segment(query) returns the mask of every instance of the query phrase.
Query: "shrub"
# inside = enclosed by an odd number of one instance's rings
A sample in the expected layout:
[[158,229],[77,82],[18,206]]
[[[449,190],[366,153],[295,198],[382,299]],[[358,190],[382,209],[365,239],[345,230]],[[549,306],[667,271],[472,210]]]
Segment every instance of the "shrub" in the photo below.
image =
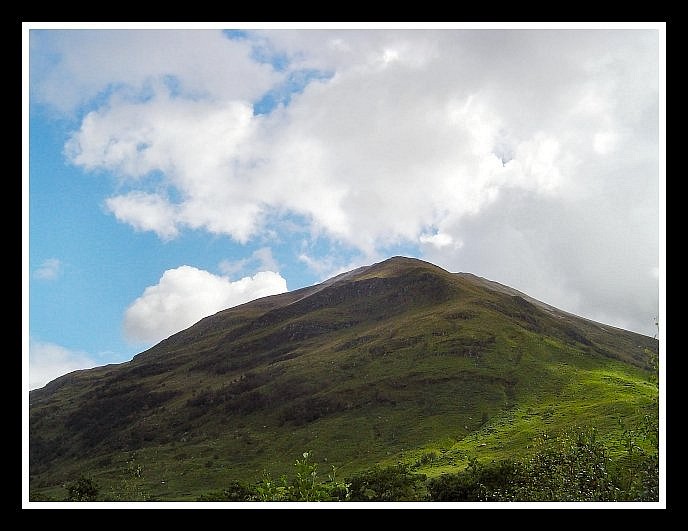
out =
[[398,501],[420,501],[426,498],[425,485],[426,475],[411,472],[409,465],[401,464],[384,468],[375,467],[354,476],[350,479],[349,492],[349,501],[381,501],[385,502]]
[[488,501],[497,501],[508,497],[510,488],[518,478],[519,467],[516,462],[508,460],[483,464],[472,458],[466,470],[456,474],[444,474],[436,478],[431,479],[428,483],[428,490],[431,500],[441,502],[454,501],[465,502]]
[[98,485],[90,478],[82,476],[79,479],[66,486],[67,492],[67,501],[76,502],[87,502],[96,501],[100,489]]
[[536,452],[532,457],[523,461],[520,470],[521,479],[512,491],[508,493],[507,498],[522,501],[558,501],[562,502],[583,501],[613,501],[617,493],[609,469],[610,460],[605,446],[597,440],[595,429],[581,429],[564,434],[556,439],[543,436],[536,443]]

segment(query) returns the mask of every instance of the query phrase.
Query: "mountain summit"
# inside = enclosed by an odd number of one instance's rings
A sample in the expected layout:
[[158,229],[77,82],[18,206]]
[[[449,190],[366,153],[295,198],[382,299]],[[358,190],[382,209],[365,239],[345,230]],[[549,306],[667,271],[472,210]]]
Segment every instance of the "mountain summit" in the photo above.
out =
[[106,483],[119,481],[120,471],[135,459],[145,469],[149,489],[160,499],[194,499],[199,493],[223,486],[228,480],[258,478],[264,470],[284,470],[296,454],[309,450],[350,472],[387,460],[393,462],[425,447],[440,448],[445,469],[465,465],[466,449],[477,448],[493,457],[523,454],[535,433],[581,424],[595,424],[602,434],[618,429],[618,420],[635,415],[649,404],[656,389],[645,382],[649,353],[658,351],[657,340],[568,314],[506,286],[466,273],[452,273],[419,259],[396,257],[345,273],[317,285],[253,301],[212,315],[134,357],[130,362],[74,372],[30,393],[30,467],[32,492],[54,492],[61,484],[87,471]]

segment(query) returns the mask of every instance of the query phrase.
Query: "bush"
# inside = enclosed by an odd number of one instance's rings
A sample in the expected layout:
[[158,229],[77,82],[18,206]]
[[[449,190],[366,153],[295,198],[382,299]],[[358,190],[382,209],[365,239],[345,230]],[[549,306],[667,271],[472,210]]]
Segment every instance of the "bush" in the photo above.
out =
[[349,501],[380,501],[384,502],[401,501],[421,501],[426,499],[425,485],[426,475],[411,472],[409,465],[401,464],[384,468],[375,467],[352,477],[349,486]]
[[74,502],[87,502],[96,501],[100,489],[98,485],[90,478],[83,476],[81,476],[78,480],[66,486],[67,492],[67,501]]
[[521,464],[521,479],[512,491],[508,493],[508,499],[523,501],[558,501],[562,502],[585,501],[615,501],[617,490],[612,479],[609,468],[610,459],[605,446],[597,440],[595,429],[579,430],[564,434],[555,440],[544,436],[537,441],[535,455]]
[[519,461],[505,461],[484,464],[472,459],[467,469],[457,474],[441,476],[430,481],[427,486],[432,501],[474,501],[583,502],[651,499],[657,476],[651,460],[639,461],[638,472],[633,472],[635,488],[630,488],[623,481],[632,469],[620,460],[617,469],[613,468],[605,446],[598,440],[594,429],[577,429],[554,438],[543,435],[536,441],[534,455]]
[[428,489],[431,501],[445,502],[452,501],[466,502],[487,501],[498,501],[508,496],[508,491],[517,480],[519,472],[519,467],[517,463],[507,460],[483,464],[472,458],[465,471],[455,474],[444,474],[436,478],[431,479],[428,483]]

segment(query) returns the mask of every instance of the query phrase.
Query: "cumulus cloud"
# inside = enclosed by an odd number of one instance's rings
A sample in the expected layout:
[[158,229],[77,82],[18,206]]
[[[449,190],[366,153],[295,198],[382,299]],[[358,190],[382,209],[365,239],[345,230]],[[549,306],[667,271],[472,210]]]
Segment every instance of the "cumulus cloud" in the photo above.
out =
[[53,343],[38,341],[31,339],[29,343],[29,385],[31,390],[42,387],[49,382],[60,376],[76,370],[95,367],[97,363],[86,353],[72,350]]
[[39,267],[34,271],[34,277],[41,280],[52,280],[58,277],[61,272],[62,264],[60,260],[56,258],[50,258],[43,261]]
[[[644,273],[658,265],[658,36],[653,30],[483,31],[270,31],[251,33],[246,41],[220,41],[216,34],[204,36],[209,55],[240,57],[248,78],[243,93],[230,61],[220,61],[215,75],[203,58],[198,77],[191,66],[199,49],[172,32],[161,40],[176,49],[191,47],[176,61],[146,36],[137,36],[155,60],[149,68],[140,60],[120,54],[111,73],[98,66],[91,76],[77,64],[94,64],[94,52],[76,51],[70,36],[59,35],[63,54],[49,74],[54,88],[69,73],[85,95],[116,82],[136,87],[149,80],[145,99],[120,89],[85,117],[65,148],[71,162],[88,170],[110,170],[122,178],[117,194],[107,200],[108,209],[121,221],[171,240],[187,227],[227,235],[243,244],[272,229],[287,215],[303,220],[310,234],[370,258],[395,245],[416,243],[425,255],[453,270],[466,270],[535,291],[549,303],[575,308],[587,316],[609,315],[635,329],[644,329],[644,314],[656,314],[656,280]],[[251,110],[263,90],[280,82],[291,72],[307,68],[330,73],[330,77],[316,77],[286,105],[257,116]],[[255,43],[288,59],[283,72],[276,73],[246,54]],[[122,36],[109,33],[97,37],[98,56],[131,49]],[[184,90],[174,90],[161,74],[181,79]],[[328,258],[303,254],[300,259],[315,266]],[[625,304],[631,292],[644,294],[635,303]],[[118,66],[130,62],[136,67],[131,74]]]
[[[107,207],[121,221],[129,223],[136,229],[155,231],[163,240],[177,236],[180,227],[201,228],[213,233],[230,235],[238,241],[245,242],[256,232],[262,210],[261,188],[268,183],[253,183],[249,177],[250,167],[259,162],[249,153],[243,160],[238,154],[251,150],[254,122],[250,105],[235,101],[219,104],[213,101],[180,99],[172,96],[166,87],[146,102],[122,100],[84,117],[80,130],[71,137],[64,150],[72,162],[89,170],[106,169],[120,175],[135,190],[107,199]],[[170,189],[180,199],[174,203],[161,189]]]
[[286,280],[278,273],[270,271],[263,271],[233,282],[227,277],[215,275],[207,271],[186,265],[165,271],[157,284],[146,288],[143,294],[126,309],[124,320],[124,331],[130,340],[151,343],[155,343],[190,326],[204,317],[224,309],[250,301],[254,299],[287,291]]

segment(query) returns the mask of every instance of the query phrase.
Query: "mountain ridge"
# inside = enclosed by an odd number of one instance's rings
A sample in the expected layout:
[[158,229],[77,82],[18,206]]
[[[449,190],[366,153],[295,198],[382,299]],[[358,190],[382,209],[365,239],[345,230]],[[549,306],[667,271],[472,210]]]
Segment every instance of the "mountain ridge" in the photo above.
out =
[[[54,382],[64,379],[72,374],[97,369],[118,366],[132,361],[142,354],[191,328],[199,325],[205,321],[214,319],[229,312],[250,306],[257,306],[262,309],[270,302],[278,306],[294,304],[340,282],[348,281],[360,274],[369,274],[382,267],[389,266],[394,271],[400,264],[435,268],[451,275],[473,279],[481,283],[488,289],[492,291],[522,298],[531,303],[547,311],[564,315],[592,323],[604,330],[608,328],[639,335],[645,337],[649,336],[611,325],[603,323],[562,310],[511,287],[468,272],[449,272],[429,262],[420,259],[406,257],[398,255],[370,265],[362,266],[346,272],[341,273],[319,283],[283,293],[261,297],[217,312],[201,319],[192,325],[162,340],[145,351],[136,355],[128,362],[124,362],[95,367],[90,369],[80,369],[61,376],[49,382],[45,386],[30,391],[33,393],[47,386],[54,387]],[[281,304],[277,301],[287,300],[288,302]]]
[[[259,299],[213,314],[135,356],[129,362],[70,373],[30,393],[31,488],[49,490],[86,467],[111,481],[126,455],[136,453],[164,484],[152,482],[158,496],[183,499],[206,484],[221,485],[228,477],[257,477],[267,464],[284,465],[284,454],[315,448],[339,466],[354,470],[439,441],[456,455],[453,461],[458,467],[464,447],[479,435],[487,441],[495,438],[493,456],[524,452],[534,429],[594,420],[612,435],[619,418],[630,418],[649,404],[653,390],[642,382],[649,366],[648,351],[658,350],[654,339],[570,315],[510,288],[468,273],[452,273],[419,259],[397,257],[346,272],[313,286]],[[504,422],[515,415],[523,427],[516,432]],[[201,471],[193,460],[207,459]],[[185,472],[173,476],[172,468]]]

